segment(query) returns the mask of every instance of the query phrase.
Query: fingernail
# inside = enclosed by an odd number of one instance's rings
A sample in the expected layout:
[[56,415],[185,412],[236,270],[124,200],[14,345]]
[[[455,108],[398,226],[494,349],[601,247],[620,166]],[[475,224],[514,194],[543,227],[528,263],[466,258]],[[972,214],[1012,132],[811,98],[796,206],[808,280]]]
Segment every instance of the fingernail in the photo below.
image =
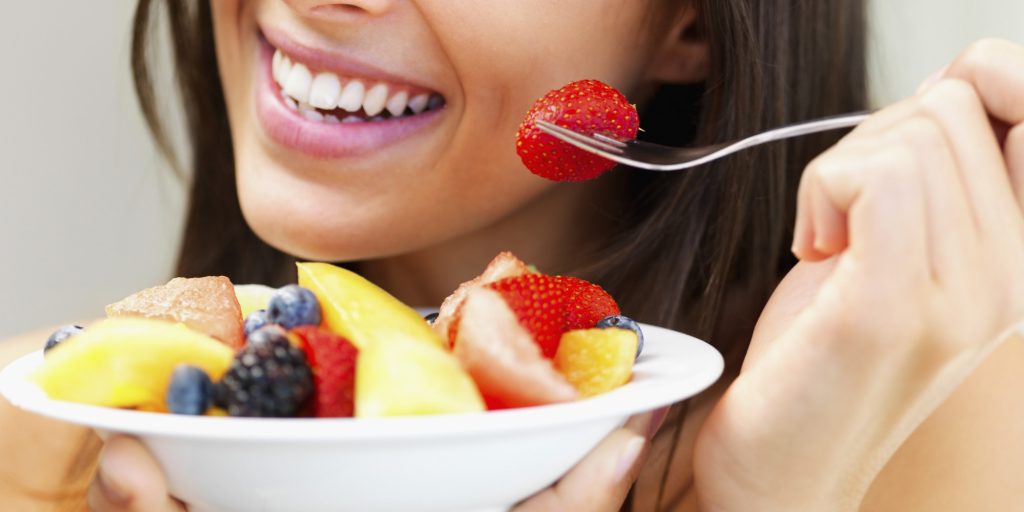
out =
[[627,442],[618,459],[613,476],[614,482],[621,482],[629,472],[631,468],[635,465],[641,452],[647,440],[640,436],[635,436]]
[[666,417],[670,407],[662,407],[652,412],[652,415],[648,429],[647,435],[647,439],[652,439],[654,435],[658,432]]
[[921,92],[938,82],[944,77],[950,66],[947,65],[927,78],[918,88],[918,92]]
[[106,454],[101,458],[97,474],[97,478],[100,489],[109,503],[115,505],[125,506],[129,504],[131,500],[131,495],[116,478],[112,476],[114,472],[110,469],[112,464],[116,467],[116,460],[112,462],[111,459],[116,459],[116,455]]

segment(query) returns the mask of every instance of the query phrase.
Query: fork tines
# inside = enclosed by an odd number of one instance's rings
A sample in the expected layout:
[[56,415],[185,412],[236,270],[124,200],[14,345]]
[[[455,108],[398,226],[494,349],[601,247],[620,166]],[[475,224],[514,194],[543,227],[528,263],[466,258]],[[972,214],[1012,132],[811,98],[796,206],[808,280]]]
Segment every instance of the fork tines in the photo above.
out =
[[595,148],[610,153],[622,154],[626,144],[613,138],[598,134],[591,136],[581,134],[546,121],[541,120],[536,123],[540,130],[550,135],[565,139],[572,139],[565,142],[577,142],[573,145],[583,145]]

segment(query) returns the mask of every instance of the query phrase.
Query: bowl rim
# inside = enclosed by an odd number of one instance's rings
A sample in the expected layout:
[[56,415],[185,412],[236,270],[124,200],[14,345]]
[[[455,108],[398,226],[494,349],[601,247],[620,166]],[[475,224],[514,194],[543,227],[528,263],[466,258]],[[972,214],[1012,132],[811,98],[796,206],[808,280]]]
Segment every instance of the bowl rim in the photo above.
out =
[[253,418],[190,416],[128,410],[74,403],[49,399],[44,392],[24,378],[44,360],[41,350],[19,357],[0,372],[0,393],[16,407],[51,418],[107,431],[144,436],[173,437],[217,441],[307,442],[356,440],[360,441],[437,438],[499,433],[570,425],[615,417],[622,418],[675,403],[695,395],[711,386],[722,374],[724,363],[722,356],[714,347],[694,337],[664,328],[641,323],[645,336],[644,350],[634,367],[634,376],[630,383],[604,394],[572,402],[487,412],[381,418]]

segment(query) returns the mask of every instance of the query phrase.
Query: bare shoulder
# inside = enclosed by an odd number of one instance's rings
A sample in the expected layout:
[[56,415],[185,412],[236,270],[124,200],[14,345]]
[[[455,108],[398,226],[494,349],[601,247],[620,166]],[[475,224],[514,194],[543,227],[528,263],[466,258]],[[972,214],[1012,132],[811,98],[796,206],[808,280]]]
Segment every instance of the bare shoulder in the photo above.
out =
[[[876,512],[916,510],[1016,510],[1024,499],[1024,424],[1024,340],[1016,339],[1006,343],[996,351],[917,429],[892,458],[873,484],[861,510]],[[763,350],[814,297],[820,285],[830,273],[834,262],[800,263],[780,284],[762,313],[755,331],[751,352]]]
[[[21,411],[0,397],[0,455],[0,503],[13,510],[81,510],[84,506],[85,485],[91,477],[99,444],[91,430],[51,420]],[[0,341],[0,367],[27,353],[40,349],[53,329],[43,329]]]

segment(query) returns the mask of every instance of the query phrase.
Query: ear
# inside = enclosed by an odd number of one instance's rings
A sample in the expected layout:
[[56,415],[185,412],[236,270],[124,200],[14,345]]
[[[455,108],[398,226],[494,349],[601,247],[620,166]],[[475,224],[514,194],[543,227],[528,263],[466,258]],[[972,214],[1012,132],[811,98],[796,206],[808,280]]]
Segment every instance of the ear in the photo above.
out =
[[694,2],[687,2],[681,12],[676,13],[676,18],[655,48],[655,56],[649,69],[649,79],[654,82],[665,84],[683,84],[700,82],[706,79],[709,71],[709,50],[707,42],[700,25],[700,14]]

